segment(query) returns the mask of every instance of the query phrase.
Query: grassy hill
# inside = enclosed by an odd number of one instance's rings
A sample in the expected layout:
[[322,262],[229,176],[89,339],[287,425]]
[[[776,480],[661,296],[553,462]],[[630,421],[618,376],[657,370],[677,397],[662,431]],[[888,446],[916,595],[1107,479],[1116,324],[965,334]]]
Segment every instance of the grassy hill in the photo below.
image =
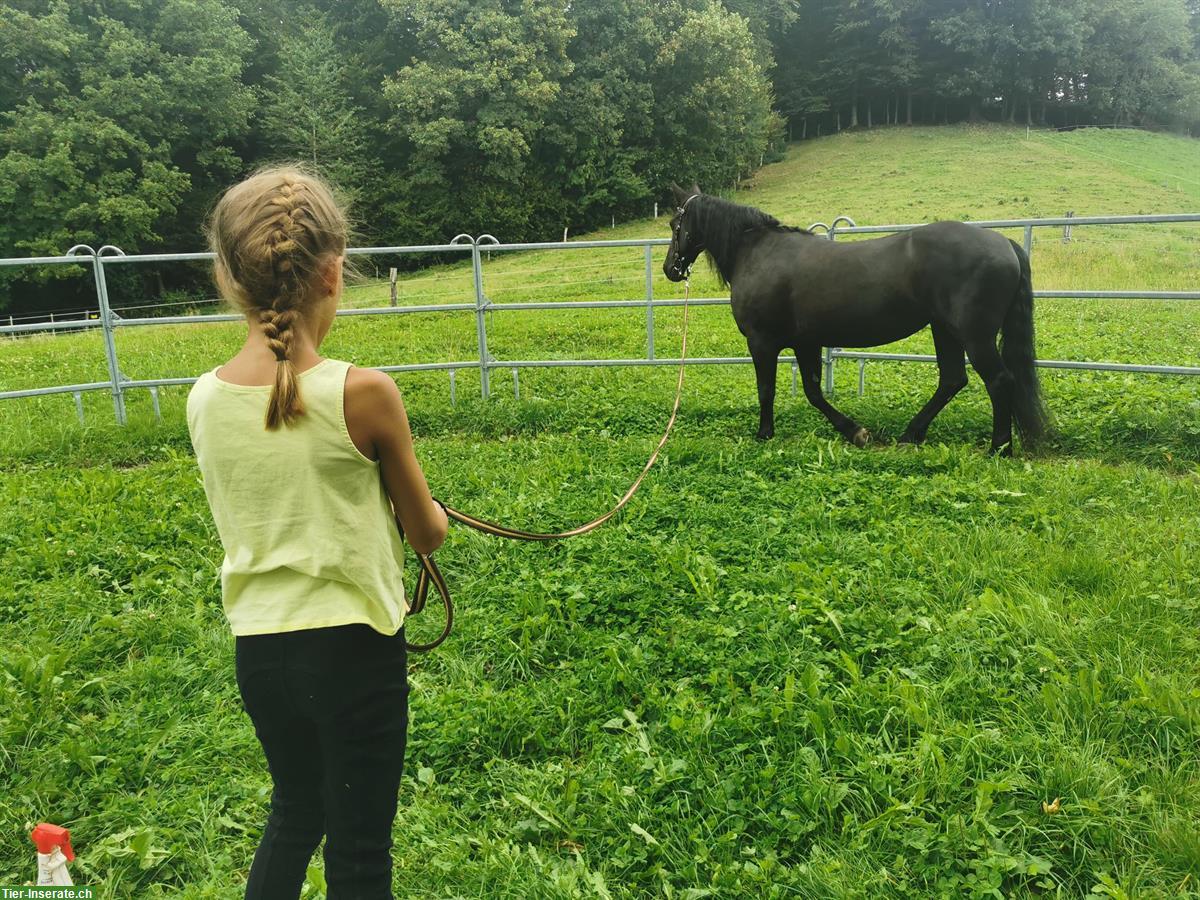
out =
[[[1026,132],[1022,129],[959,127],[863,130],[792,146],[784,162],[764,167],[735,199],[764,209],[787,222],[805,225],[846,213],[860,224],[931,221],[941,218],[982,219],[1165,212],[1194,210],[1200,197],[1200,142],[1133,131]],[[1075,227],[1071,243],[1063,243],[1061,229],[1036,230],[1033,254],[1034,284],[1039,289],[1195,290],[1200,287],[1200,227],[1179,225],[1144,227]],[[1038,304],[1039,355],[1049,358],[1200,365],[1200,342],[1191,338],[1196,322],[1195,303],[1181,302],[1045,300]],[[493,254],[485,262],[484,289],[495,303],[529,300],[626,299],[644,297],[643,251],[636,249]],[[645,355],[644,315],[638,311],[499,313],[489,317],[489,351],[499,359],[608,357]],[[366,365],[477,360],[475,321],[472,312],[377,319],[343,319],[331,337],[330,352]],[[241,339],[237,325],[133,328],[118,332],[118,353],[123,373],[134,379],[192,376],[231,353]],[[0,344],[0,390],[107,380],[99,334],[31,338]],[[470,265],[457,264],[424,271],[400,281],[400,304],[474,302]],[[725,308],[696,310],[691,344],[695,355],[745,355],[744,343]],[[0,431],[33,438],[20,423],[33,418],[74,433],[71,398],[60,398],[0,404]],[[386,271],[389,258],[360,261],[367,278],[347,295],[348,307],[386,305],[388,289],[371,274]],[[626,238],[667,236],[666,217],[625,223],[587,237]],[[678,345],[678,312],[656,312],[657,353],[668,357]],[[529,391],[550,393],[586,373],[524,372]],[[109,399],[97,393],[87,398],[88,425],[103,427],[111,416]],[[661,277],[662,248],[654,254],[654,292],[657,297],[682,297],[682,289]],[[407,391],[438,385],[437,409],[448,395],[446,375],[406,378]],[[693,283],[694,295],[715,296],[722,292],[702,264]],[[930,336],[923,332],[891,349],[931,352]],[[150,418],[149,398],[143,390],[131,398],[135,417]],[[166,391],[166,409],[177,416],[182,391]],[[460,397],[477,390],[465,372]],[[502,222],[490,230],[503,240]],[[0,439],[0,452],[15,445]],[[123,306],[118,291],[112,305]]]
[[[519,545],[456,529],[438,557],[459,600],[455,636],[432,656],[412,659],[412,729],[395,846],[397,897],[588,898],[1194,896],[1200,868],[1200,379],[1044,371],[1057,441],[1040,455],[1001,461],[984,456],[990,411],[977,378],[938,418],[923,449],[889,445],[936,384],[931,366],[872,364],[860,398],[853,365],[839,367],[837,403],[882,437],[868,452],[846,447],[781,377],[776,440],[759,445],[753,375],[748,366],[689,369],[679,424],[665,455],[621,519],[589,536],[555,545]],[[265,813],[270,783],[237,696],[216,571],[221,558],[182,422],[184,389],[164,390],[160,425],[144,391],[131,394],[131,426],[117,429],[105,394],[86,397],[86,426],[77,425],[71,398],[0,402],[0,830],[0,884],[33,877],[25,823],[48,819],[72,828],[76,882],[100,885],[100,898],[238,896]],[[1134,132],[1045,133],[966,127],[849,133],[793,146],[783,162],[762,169],[737,197],[798,225],[847,213],[859,223],[1197,210],[1200,142]],[[486,518],[550,531],[603,512],[642,466],[665,422],[675,375],[670,369],[523,370],[518,400],[502,367],[486,404],[469,369],[458,373],[455,406],[444,372],[399,377],[434,493]],[[1178,227],[1039,233],[1033,252],[1035,288],[1197,289],[1200,228]],[[1037,305],[1040,356],[1200,365],[1200,309],[1183,302],[1040,301]],[[642,297],[643,251],[625,250],[492,254],[484,284],[492,300]],[[499,358],[642,356],[647,348],[643,310],[491,313],[490,350]],[[365,365],[474,358],[475,317],[462,313],[340,319],[324,351]],[[241,341],[236,326],[187,324],[118,331],[120,365],[130,378],[196,374],[221,362]],[[104,379],[103,350],[96,334],[0,340],[0,389]],[[401,303],[472,300],[470,269],[454,264],[403,280]],[[726,308],[695,309],[692,353],[739,356],[746,350]],[[680,314],[656,312],[657,354],[678,352]],[[666,236],[664,219],[623,223],[594,237]],[[349,291],[348,306],[386,303],[387,286],[369,279]],[[417,638],[435,629],[432,610],[409,626]],[[656,254],[655,296],[679,296],[662,278]],[[715,294],[711,276],[700,270],[693,294]],[[304,897],[321,896],[318,861]],[[927,349],[925,334],[899,346]]]

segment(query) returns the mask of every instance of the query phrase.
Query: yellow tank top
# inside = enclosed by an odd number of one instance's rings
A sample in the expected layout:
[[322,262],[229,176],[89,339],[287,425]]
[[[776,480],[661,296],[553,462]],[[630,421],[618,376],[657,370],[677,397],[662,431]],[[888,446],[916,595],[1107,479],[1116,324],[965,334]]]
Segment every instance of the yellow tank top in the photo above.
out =
[[250,635],[361,623],[389,636],[401,627],[406,610],[402,578],[403,545],[377,463],[366,458],[351,441],[344,418],[343,395],[349,363],[326,359],[299,375],[301,395],[307,411],[294,426],[267,431],[264,424],[270,386],[241,386],[219,380],[215,370],[202,375],[189,394],[187,408],[188,427],[209,503],[225,553],[221,572],[224,610],[235,635]]

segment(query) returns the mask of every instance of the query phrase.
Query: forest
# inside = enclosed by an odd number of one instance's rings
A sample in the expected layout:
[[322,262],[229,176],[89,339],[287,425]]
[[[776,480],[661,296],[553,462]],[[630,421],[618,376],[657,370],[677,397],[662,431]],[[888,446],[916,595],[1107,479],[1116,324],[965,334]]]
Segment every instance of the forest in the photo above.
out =
[[[654,202],[666,200],[670,180],[696,180],[709,191],[729,191],[791,140],[810,139],[845,129],[970,121],[1011,121],[1036,127],[1127,126],[1192,133],[1200,129],[1200,0],[589,0],[585,3],[500,0],[6,0],[0,8],[0,257],[58,255],[74,244],[114,244],[129,252],[199,250],[204,217],[219,190],[247,171],[272,160],[303,160],[328,175],[352,205],[358,242],[441,243],[458,232],[492,232],[507,240],[548,239],[649,213]],[[67,268],[0,268],[0,309],[10,314],[79,307],[90,287]],[[171,287],[156,274],[147,297]]]

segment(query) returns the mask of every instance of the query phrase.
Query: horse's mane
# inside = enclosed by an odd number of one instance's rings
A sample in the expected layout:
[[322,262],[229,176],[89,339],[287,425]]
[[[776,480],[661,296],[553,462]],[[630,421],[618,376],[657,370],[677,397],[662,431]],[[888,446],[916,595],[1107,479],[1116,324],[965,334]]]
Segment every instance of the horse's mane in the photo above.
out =
[[738,248],[749,234],[765,230],[811,234],[807,229],[784,225],[768,214],[758,209],[738,204],[710,195],[701,195],[693,202],[696,218],[696,230],[701,235],[713,269],[723,286],[727,286],[733,275],[733,267]]

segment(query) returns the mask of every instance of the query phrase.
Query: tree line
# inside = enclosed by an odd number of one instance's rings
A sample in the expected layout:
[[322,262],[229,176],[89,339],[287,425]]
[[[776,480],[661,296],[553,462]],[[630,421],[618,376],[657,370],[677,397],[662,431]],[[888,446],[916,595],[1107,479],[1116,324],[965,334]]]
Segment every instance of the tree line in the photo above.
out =
[[[0,8],[0,256],[58,255],[74,244],[112,243],[129,252],[196,249],[205,213],[219,190],[259,163],[283,159],[307,161],[326,173],[353,203],[359,242],[436,243],[460,232],[492,232],[507,240],[544,239],[647,212],[673,178],[726,188],[781,151],[783,142],[851,127],[983,119],[1059,124],[1131,124],[1188,131],[1200,123],[1200,0],[589,0],[585,3],[524,0],[7,0]],[[79,305],[89,294],[86,283],[50,269],[0,269],[0,309],[22,311]],[[122,296],[196,282],[196,274],[120,268]]]
[[883,123],[909,124],[991,120],[1042,126],[1116,125],[1169,129],[1191,134],[1200,128],[1200,0],[801,0],[788,20],[777,20],[771,39],[777,63],[774,82],[777,107],[801,135]]

